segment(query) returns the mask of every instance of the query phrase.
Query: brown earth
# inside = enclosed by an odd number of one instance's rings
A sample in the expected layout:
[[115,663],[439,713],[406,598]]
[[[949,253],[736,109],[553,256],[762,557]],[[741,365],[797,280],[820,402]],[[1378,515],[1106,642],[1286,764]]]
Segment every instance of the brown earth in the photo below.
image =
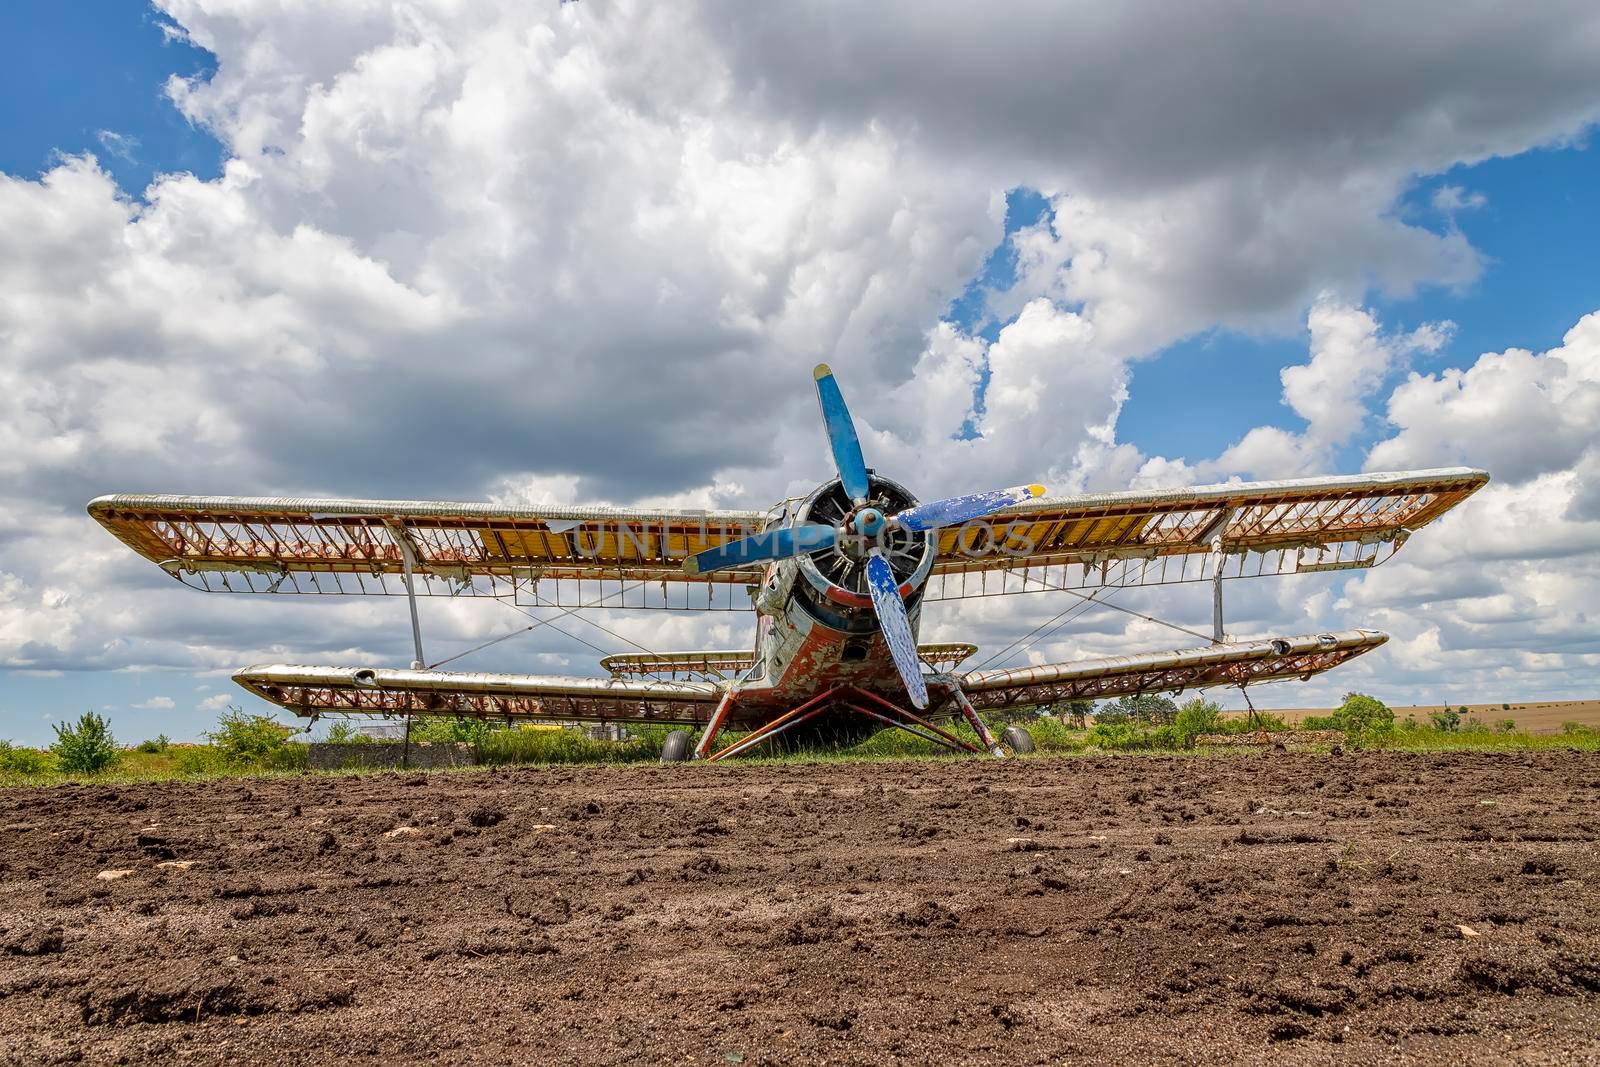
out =
[[337,1063],[352,1060],[633,1063],[1170,1061],[1595,1062],[1600,1047],[1600,757],[1555,751],[1524,754],[1276,754],[1225,759],[1099,758],[751,766],[545,769],[0,790],[0,1062]]
[[[1570,700],[1566,701],[1518,701],[1449,705],[1456,709],[1466,708],[1469,715],[1476,716],[1489,726],[1496,726],[1505,719],[1512,719],[1520,731],[1538,734],[1558,734],[1566,722],[1576,722],[1592,727],[1600,727],[1600,700]],[[1297,708],[1259,709],[1283,718],[1286,722],[1297,723],[1310,716],[1328,716],[1335,710],[1331,708]],[[1442,705],[1405,705],[1393,704],[1392,709],[1398,718],[1413,716],[1425,725],[1433,712],[1441,710]],[[1245,711],[1234,711],[1229,714],[1244,715]]]

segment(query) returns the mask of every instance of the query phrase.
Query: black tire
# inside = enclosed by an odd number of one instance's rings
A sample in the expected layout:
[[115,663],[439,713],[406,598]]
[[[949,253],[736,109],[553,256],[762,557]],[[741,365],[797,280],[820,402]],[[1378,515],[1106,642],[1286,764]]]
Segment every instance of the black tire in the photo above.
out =
[[1008,727],[1003,731],[1002,740],[1015,754],[1022,755],[1033,754],[1036,750],[1031,734],[1024,727],[1014,725]]
[[673,730],[668,733],[664,739],[660,760],[665,763],[687,761],[690,757],[691,737],[688,731],[682,730]]

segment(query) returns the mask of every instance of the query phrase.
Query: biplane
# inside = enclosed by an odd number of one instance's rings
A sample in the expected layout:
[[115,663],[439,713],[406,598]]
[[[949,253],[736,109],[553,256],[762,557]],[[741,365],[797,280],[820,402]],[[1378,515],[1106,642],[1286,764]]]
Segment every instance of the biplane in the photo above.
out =
[[[989,753],[1032,750],[1027,732],[1013,727],[997,740],[982,712],[1080,699],[1309,678],[1384,644],[1388,635],[1368,629],[1234,641],[1224,631],[1223,584],[1240,578],[1366,568],[1382,564],[1416,532],[1487,483],[1486,472],[1459,468],[1051,497],[1035,484],[922,503],[903,485],[868,467],[837,380],[825,363],[815,368],[815,386],[836,474],[809,493],[763,511],[552,507],[382,500],[110,495],[92,501],[88,512],[115,536],[178,581],[201,590],[283,595],[394,595],[408,598],[415,657],[408,667],[267,665],[247,667],[232,677],[247,690],[304,718],[338,715],[672,724],[663,758],[723,760],[768,744],[824,739],[842,744],[894,726],[954,750],[980,751],[950,726],[959,717]],[[423,596],[498,597],[545,627],[594,609],[753,610],[755,637],[746,649],[659,653],[648,649],[605,656],[606,678],[445,670],[425,656],[416,601]],[[1193,648],[1067,662],[964,669],[974,645],[916,641],[925,605],[950,600],[1053,591],[1085,611],[1129,588],[1209,582],[1214,626]]]

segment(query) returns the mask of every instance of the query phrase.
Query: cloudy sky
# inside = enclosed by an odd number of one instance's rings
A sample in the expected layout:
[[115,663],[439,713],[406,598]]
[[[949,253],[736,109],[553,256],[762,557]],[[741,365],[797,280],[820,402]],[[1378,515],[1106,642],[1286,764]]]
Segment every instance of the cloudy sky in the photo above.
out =
[[[260,661],[404,664],[409,642],[403,601],[285,602],[193,594],[133,557],[84,516],[84,502],[111,490],[762,506],[827,475],[808,369],[825,358],[839,371],[872,461],[925,496],[1040,480],[1057,492],[1461,464],[1490,469],[1494,484],[1373,573],[1234,585],[1229,629],[1254,634],[1376,625],[1395,640],[1327,681],[1263,695],[1262,704],[1307,704],[1359,686],[1398,703],[1595,696],[1600,689],[1600,289],[1599,9],[1592,3],[1240,4],[925,3],[667,4],[541,0],[171,0],[99,10],[35,0],[0,12],[0,738],[43,741],[52,719],[107,708],[122,737],[195,736],[236,693],[227,672]],[[585,673],[617,639],[573,620],[460,662],[462,666]],[[1185,644],[1185,636],[1116,612],[1088,613],[1018,654],[1047,660]],[[1068,605],[1045,594],[930,609],[927,636],[1001,645]],[[631,615],[598,620],[655,649],[745,644],[750,618]],[[527,622],[500,604],[424,604],[430,654],[456,651]],[[1209,618],[1202,591],[1172,590],[1124,601],[1190,626]]]

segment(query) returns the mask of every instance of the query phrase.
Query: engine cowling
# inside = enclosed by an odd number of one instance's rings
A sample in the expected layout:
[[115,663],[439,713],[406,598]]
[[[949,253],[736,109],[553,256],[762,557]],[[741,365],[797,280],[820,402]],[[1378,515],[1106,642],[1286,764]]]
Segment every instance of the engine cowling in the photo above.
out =
[[[932,567],[938,546],[934,530],[915,533],[890,525],[872,540],[849,534],[832,548],[798,557],[796,561],[800,580],[794,583],[794,595],[816,619],[833,628],[854,634],[876,630],[877,624],[866,582],[865,551],[875,543],[884,550],[909,612],[917,606],[922,588]],[[838,478],[822,484],[799,504],[792,520],[797,523],[817,523],[852,530],[851,520],[861,508],[873,508],[889,516],[915,505],[918,499],[898,483],[869,472],[870,498],[859,508],[851,501]]]

